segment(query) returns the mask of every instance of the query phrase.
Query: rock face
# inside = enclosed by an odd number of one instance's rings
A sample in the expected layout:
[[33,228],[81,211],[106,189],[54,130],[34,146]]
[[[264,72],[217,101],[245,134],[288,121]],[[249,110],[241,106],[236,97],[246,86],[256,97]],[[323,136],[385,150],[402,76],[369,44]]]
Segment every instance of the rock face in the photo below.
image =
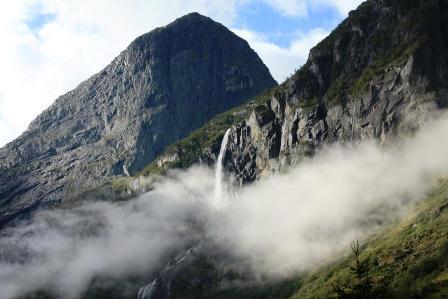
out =
[[295,163],[321,146],[328,143],[360,140],[368,137],[384,141],[390,136],[416,130],[424,121],[428,110],[445,107],[448,100],[448,2],[435,0],[403,1],[370,0],[364,3],[326,39],[311,50],[307,63],[297,73],[276,89],[271,101],[264,105],[256,107],[248,119],[234,127],[230,136],[226,159],[226,168],[235,174],[240,183],[251,182]]
[[50,204],[64,200],[65,194],[96,186],[116,176],[133,175],[160,154],[167,145],[187,135],[218,113],[240,104],[264,90],[276,85],[266,66],[246,42],[221,25],[206,17],[195,13],[182,17],[166,27],[156,29],[138,38],[103,70],[58,99],[31,123],[27,131],[0,150],[0,224],[7,221],[16,214],[43,204]]

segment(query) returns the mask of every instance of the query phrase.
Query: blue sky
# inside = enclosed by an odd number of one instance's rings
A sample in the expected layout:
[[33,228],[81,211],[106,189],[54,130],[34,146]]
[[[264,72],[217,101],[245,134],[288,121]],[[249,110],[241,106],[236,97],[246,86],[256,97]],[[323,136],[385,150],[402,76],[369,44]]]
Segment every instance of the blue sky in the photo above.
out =
[[249,28],[254,31],[262,33],[272,42],[283,47],[287,47],[296,36],[298,32],[307,32],[315,28],[323,28],[330,31],[338,25],[344,18],[339,12],[333,8],[326,7],[311,10],[307,16],[286,16],[280,12],[273,9],[270,5],[263,2],[252,2],[243,5],[238,13],[238,17],[235,23],[235,27],[240,28]]
[[0,13],[0,39],[9,41],[0,47],[0,60],[3,70],[0,75],[0,147],[15,138],[27,128],[28,124],[60,95],[74,88],[81,82],[103,68],[129,44],[134,38],[157,27],[162,26],[187,13],[195,11],[208,16],[222,23],[237,34],[246,39],[254,50],[259,54],[277,81],[281,82],[305,62],[310,48],[321,40],[345,18],[349,10],[356,8],[363,0],[159,0],[63,0],[15,0],[5,2]]
[[36,4],[31,5],[28,12],[26,12],[25,21],[26,24],[32,32],[38,35],[39,31],[47,24],[55,20],[56,16],[56,14],[51,12],[46,12],[44,8],[40,3],[36,3]]

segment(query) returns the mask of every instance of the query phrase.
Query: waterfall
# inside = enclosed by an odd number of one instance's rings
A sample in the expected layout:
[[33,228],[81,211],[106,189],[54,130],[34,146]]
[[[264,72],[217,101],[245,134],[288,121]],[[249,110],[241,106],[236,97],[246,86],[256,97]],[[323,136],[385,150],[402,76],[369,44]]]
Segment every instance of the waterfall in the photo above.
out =
[[156,279],[152,281],[152,282],[145,286],[140,288],[138,292],[138,299],[150,299],[153,291],[157,284],[157,279]]
[[222,141],[220,151],[218,158],[216,167],[215,180],[215,200],[218,205],[222,204],[223,196],[222,178],[223,174],[223,161],[226,151],[229,135],[231,130],[229,129],[228,129],[225,134]]

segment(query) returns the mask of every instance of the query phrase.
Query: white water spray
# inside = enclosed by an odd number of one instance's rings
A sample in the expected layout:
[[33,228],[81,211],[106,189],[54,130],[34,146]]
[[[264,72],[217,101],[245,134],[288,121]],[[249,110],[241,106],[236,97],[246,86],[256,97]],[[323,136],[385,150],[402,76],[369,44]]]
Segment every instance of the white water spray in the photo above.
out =
[[157,284],[157,279],[156,279],[152,281],[152,282],[145,286],[139,289],[138,294],[138,299],[151,299],[152,295],[153,292]]
[[227,146],[229,135],[231,130],[229,129],[228,129],[225,134],[222,141],[220,151],[218,158],[216,167],[215,180],[215,190],[214,197],[217,205],[219,206],[221,205],[224,198],[223,197],[223,188],[222,184],[223,168],[223,161],[225,154]]

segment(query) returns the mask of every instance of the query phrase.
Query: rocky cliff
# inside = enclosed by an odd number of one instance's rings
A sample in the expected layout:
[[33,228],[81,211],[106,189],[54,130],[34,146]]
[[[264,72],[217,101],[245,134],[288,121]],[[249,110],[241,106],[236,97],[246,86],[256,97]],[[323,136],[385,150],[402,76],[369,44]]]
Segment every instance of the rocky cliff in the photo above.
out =
[[0,224],[7,221],[17,214],[43,204],[54,204],[81,190],[88,189],[118,176],[132,175],[149,163],[171,143],[185,136],[202,125],[218,113],[242,103],[264,90],[276,85],[267,68],[247,43],[222,25],[196,13],[192,13],[177,20],[168,26],[156,29],[138,38],[103,70],[58,99],[31,123],[26,132],[0,150]]
[[365,138],[374,138],[384,141],[387,136],[409,132],[419,127],[424,120],[428,110],[445,106],[448,100],[448,6],[446,1],[378,1],[366,1],[327,38],[310,52],[308,61],[298,72],[276,89],[271,100],[264,105],[256,107],[248,119],[233,128],[227,155],[227,168],[236,175],[241,183],[255,180],[281,168],[295,163],[305,155],[309,155],[325,143],[361,140]]

